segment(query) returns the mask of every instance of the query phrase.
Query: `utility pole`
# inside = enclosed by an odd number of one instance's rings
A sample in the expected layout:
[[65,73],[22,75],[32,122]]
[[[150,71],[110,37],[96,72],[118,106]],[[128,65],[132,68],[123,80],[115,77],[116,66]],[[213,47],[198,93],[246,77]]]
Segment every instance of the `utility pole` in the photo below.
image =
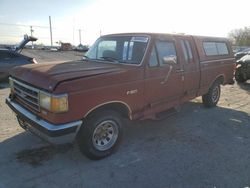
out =
[[73,45],[75,45],[75,28],[73,26]]
[[[31,38],[33,35],[34,29],[33,31],[32,26],[30,26]],[[32,49],[34,49],[33,40],[32,42]]]
[[79,40],[81,46],[81,29],[79,29]]
[[51,44],[51,48],[53,46],[52,33],[51,19],[51,16],[49,16],[49,20],[50,30],[50,34]]
[[100,36],[102,36],[102,31],[100,29]]
[[73,20],[73,45],[75,45],[75,17]]

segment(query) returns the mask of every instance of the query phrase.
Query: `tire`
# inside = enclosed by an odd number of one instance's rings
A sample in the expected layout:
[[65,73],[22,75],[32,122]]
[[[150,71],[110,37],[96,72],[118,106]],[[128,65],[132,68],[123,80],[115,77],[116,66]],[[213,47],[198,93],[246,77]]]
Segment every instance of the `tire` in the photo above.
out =
[[209,89],[208,93],[202,96],[202,99],[204,106],[209,108],[211,107],[215,107],[217,104],[219,100],[220,96],[221,89],[220,88],[220,83],[218,82],[214,82],[212,86]]
[[242,69],[241,68],[237,68],[235,72],[235,78],[238,83],[243,83],[247,81],[245,80],[247,80],[242,72]]
[[102,111],[92,114],[86,121],[82,126],[77,136],[77,140],[80,151],[91,160],[98,160],[108,156],[114,152],[118,146],[121,140],[122,136],[122,119],[119,113],[112,110],[108,110],[106,111]]

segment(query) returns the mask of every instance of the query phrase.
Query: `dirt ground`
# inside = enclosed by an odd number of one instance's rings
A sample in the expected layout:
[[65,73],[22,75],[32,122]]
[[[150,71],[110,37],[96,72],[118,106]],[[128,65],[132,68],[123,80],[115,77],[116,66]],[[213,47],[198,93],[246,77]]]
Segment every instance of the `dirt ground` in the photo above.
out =
[[210,109],[204,108],[200,97],[183,105],[180,112],[164,120],[158,121],[128,121],[123,141],[119,149],[114,155],[99,161],[92,161],[81,155],[76,145],[64,145],[53,147],[19,127],[14,115],[4,102],[9,93],[8,84],[0,84],[0,188],[25,187],[29,188],[38,187],[82,187],[86,188],[105,187],[147,187],[151,188],[164,187],[174,188],[185,187],[205,187],[218,188],[223,187],[242,188],[250,186],[250,80],[246,84],[223,86],[221,97],[218,107]]

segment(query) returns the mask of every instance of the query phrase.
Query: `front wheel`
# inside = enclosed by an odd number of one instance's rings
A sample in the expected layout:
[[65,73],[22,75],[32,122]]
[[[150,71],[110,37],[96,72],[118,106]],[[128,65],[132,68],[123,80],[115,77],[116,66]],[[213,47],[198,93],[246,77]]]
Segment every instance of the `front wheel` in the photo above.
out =
[[101,111],[91,115],[82,126],[78,134],[77,139],[79,147],[81,152],[89,158],[93,160],[97,160],[105,157],[113,153],[117,147],[121,139],[122,133],[122,119],[120,115],[116,112],[111,110]]
[[220,96],[220,84],[217,82],[215,82],[209,89],[208,93],[202,96],[202,100],[205,107],[212,107],[216,106],[219,100]]

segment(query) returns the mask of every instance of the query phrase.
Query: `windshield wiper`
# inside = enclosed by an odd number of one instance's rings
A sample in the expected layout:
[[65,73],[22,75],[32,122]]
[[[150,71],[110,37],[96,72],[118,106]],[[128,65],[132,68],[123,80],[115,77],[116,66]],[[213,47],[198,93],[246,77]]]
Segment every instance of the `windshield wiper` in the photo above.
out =
[[104,57],[99,57],[101,58],[108,61],[113,62],[119,62],[119,60],[118,59],[113,57],[109,57],[103,56]]
[[118,59],[111,57],[100,57],[101,59],[98,58],[98,59],[89,58],[88,56],[84,55],[83,54],[82,59],[83,61],[87,61],[92,60],[96,61],[104,59],[102,60],[104,60],[112,62],[119,62]]
[[128,64],[128,61],[120,60],[116,58],[112,57],[104,56],[100,57],[97,59],[90,58],[87,56],[83,55],[83,61],[88,61],[88,60],[92,61],[90,60],[95,61],[106,60],[106,61],[118,63]]
[[88,56],[84,55],[82,57],[82,61],[98,61],[98,59],[89,58]]

